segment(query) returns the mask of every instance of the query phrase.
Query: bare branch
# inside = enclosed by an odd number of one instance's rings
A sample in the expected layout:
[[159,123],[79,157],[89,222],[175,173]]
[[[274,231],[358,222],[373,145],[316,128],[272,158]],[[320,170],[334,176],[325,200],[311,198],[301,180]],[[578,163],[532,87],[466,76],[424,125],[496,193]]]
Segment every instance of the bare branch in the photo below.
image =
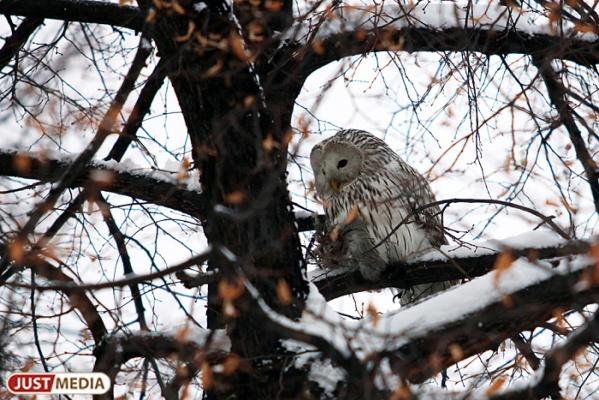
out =
[[[79,174],[75,178],[69,187],[95,187],[100,190],[128,196],[173,209],[182,212],[199,219],[204,217],[205,202],[201,194],[195,191],[185,189],[182,185],[165,180],[154,178],[142,173],[129,172],[118,169],[111,169],[105,164],[91,162],[81,169]],[[56,182],[67,168],[68,169],[71,162],[63,160],[42,159],[29,153],[20,153],[4,151],[0,151],[0,175],[7,176],[12,176],[49,182]],[[17,157],[29,168],[18,168]]]
[[[369,290],[376,290],[390,287],[401,288],[407,288],[418,284],[456,280],[481,276],[492,270],[497,257],[503,251],[494,251],[481,255],[450,259],[439,261],[428,261],[405,264],[398,263],[387,266],[382,278],[376,282],[366,281],[357,270],[334,275],[323,274],[315,278],[314,282],[324,297],[329,300],[348,294]],[[555,247],[539,248],[532,247],[516,250],[509,250],[513,258],[524,257],[530,257],[534,259],[548,259],[568,255],[583,254],[589,251],[590,243],[583,241],[571,241]]]
[[[421,382],[454,363],[486,350],[493,349],[516,333],[533,329],[551,318],[555,309],[581,307],[599,301],[599,287],[588,279],[592,276],[595,266],[593,262],[588,267],[563,274],[557,274],[540,282],[511,293],[507,299],[501,299],[474,312],[461,315],[456,320],[429,330],[418,336],[410,338],[409,342],[401,345],[396,349],[389,351],[392,367],[402,376],[414,382]],[[586,343],[593,340],[585,335]],[[451,351],[452,347],[461,351]]]
[[[190,267],[199,265],[206,261],[211,251],[207,251],[178,264],[166,268],[162,270],[142,275],[133,275],[119,280],[94,284],[77,284],[73,282],[61,283],[51,283],[43,285],[32,285],[13,282],[6,282],[5,285],[22,288],[33,288],[41,291],[64,290],[70,289],[85,290],[94,290],[119,287],[134,285],[140,283],[163,277],[181,271]],[[36,260],[30,256],[19,263],[19,265],[28,266]]]
[[0,2],[0,13],[10,15],[38,18],[56,19],[66,21],[104,24],[132,29],[136,31],[141,31],[144,21],[144,16],[140,10],[136,7],[126,6],[120,6],[116,4],[103,1],[83,0],[4,0]]
[[[449,205],[457,203],[484,204],[495,204],[510,208],[514,208],[531,214],[535,216],[557,233],[563,238],[567,240],[572,239],[562,228],[553,221],[553,217],[545,215],[532,208],[511,202],[495,199],[456,198],[448,199],[438,200],[412,210],[394,229],[389,235],[390,235],[412,217],[426,209],[437,206],[444,205]],[[324,224],[324,215],[315,215],[310,217],[303,216],[296,218],[299,231],[303,231],[314,230],[318,223]]]
[[[569,60],[584,66],[591,66],[599,63],[599,41],[577,37],[575,29],[559,34],[548,34],[544,32],[531,32],[522,26],[527,17],[514,12],[509,8],[480,4],[482,15],[473,16],[471,6],[456,6],[453,11],[448,7],[451,3],[439,2],[439,4],[417,3],[413,5],[386,5],[380,8],[365,9],[340,6],[338,14],[330,13],[312,16],[296,23],[279,39],[285,43],[280,52],[297,61],[297,70],[293,73],[294,80],[302,82],[314,71],[331,62],[346,57],[379,51],[436,52],[453,52],[472,51],[487,55],[530,54],[544,54],[547,58]],[[429,14],[443,13],[443,9],[435,11],[434,6],[445,7],[446,15],[440,15],[444,22],[436,26],[419,19],[419,12],[428,9]]]
[[158,91],[163,86],[166,71],[164,70],[166,62],[161,58],[143,87],[135,104],[117,140],[108,154],[105,158],[106,161],[111,160],[120,161],[131,143],[135,140],[139,128],[141,127],[144,117],[149,113],[151,105]]
[[[9,38],[5,42],[3,46],[0,50],[0,70],[3,69],[18,52],[29,38],[32,33],[43,23],[43,18],[29,17],[23,20],[19,26]],[[0,7],[3,5],[0,2]]]
[[39,257],[31,257],[28,261],[28,266],[38,275],[43,277],[49,281],[60,282],[62,286],[60,290],[68,297],[72,306],[79,311],[92,335],[97,346],[101,343],[107,333],[107,329],[95,306],[83,290],[77,287],[75,281],[64,273],[61,269],[56,267]]
[[567,100],[566,89],[559,79],[557,74],[551,65],[551,58],[545,58],[533,57],[533,61],[545,83],[552,104],[557,112],[560,123],[564,125],[569,135],[578,159],[583,167],[591,192],[594,202],[595,210],[599,215],[599,168],[587,148],[581,133],[576,123],[573,115],[574,111]]
[[546,355],[543,368],[532,381],[535,383],[531,386],[526,386],[519,389],[509,390],[490,397],[490,400],[500,400],[539,399],[551,395],[560,398],[559,377],[564,364],[573,358],[579,350],[596,341],[599,336],[599,314],[596,312],[592,319],[570,334],[566,340],[550,350]]

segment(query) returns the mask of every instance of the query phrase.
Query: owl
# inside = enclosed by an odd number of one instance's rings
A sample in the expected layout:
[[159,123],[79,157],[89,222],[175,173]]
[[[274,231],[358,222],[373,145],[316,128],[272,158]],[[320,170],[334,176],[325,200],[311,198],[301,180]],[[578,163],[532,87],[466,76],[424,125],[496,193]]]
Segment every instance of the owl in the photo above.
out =
[[[420,253],[447,243],[444,232],[439,206],[429,207],[416,213],[415,210],[436,200],[426,179],[397,155],[384,141],[364,131],[350,129],[339,131],[336,135],[317,144],[311,151],[310,160],[315,179],[315,188],[325,210],[325,234],[321,241],[320,251],[326,267],[336,264],[358,268],[365,279],[372,281],[380,280],[387,263],[402,262]],[[400,301],[401,305],[413,302],[450,285],[443,283],[417,285],[402,294]]]

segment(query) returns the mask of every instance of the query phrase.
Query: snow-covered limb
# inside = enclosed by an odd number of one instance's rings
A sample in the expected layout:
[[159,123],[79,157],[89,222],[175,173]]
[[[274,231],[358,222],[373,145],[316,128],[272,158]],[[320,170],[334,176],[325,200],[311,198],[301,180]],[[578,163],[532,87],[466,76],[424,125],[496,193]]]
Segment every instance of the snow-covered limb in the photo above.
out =
[[313,70],[334,60],[373,51],[474,51],[489,55],[524,54],[543,53],[555,58],[570,60],[583,65],[592,65],[599,61],[596,50],[599,46],[598,36],[589,32],[579,24],[565,20],[556,20],[536,10],[511,9],[497,3],[467,3],[422,1],[413,3],[397,3],[367,6],[345,6],[312,15],[297,23],[281,35],[280,40],[296,51],[297,55],[308,60],[307,67]]
[[[371,360],[372,373],[396,374],[413,382],[421,382],[433,376],[446,367],[474,355],[497,347],[505,340],[522,331],[531,330],[553,317],[555,310],[583,307],[599,300],[599,284],[596,273],[596,259],[583,255],[571,257],[563,257],[558,262],[517,260],[506,270],[493,272],[447,291],[413,306],[378,318],[359,321],[345,320],[331,310],[322,296],[312,287],[302,319],[294,325],[294,330],[316,332],[322,337],[327,337],[336,348],[352,349],[360,360]],[[594,340],[585,330],[575,339],[578,348]],[[550,365],[554,353],[560,352],[559,348],[569,348],[570,344],[566,343],[547,354],[546,365]],[[383,361],[388,359],[388,367]],[[562,364],[567,360],[560,359]]]
[[493,272],[462,285],[382,320],[377,330],[388,337],[392,333],[398,339],[386,340],[384,353],[389,354],[392,369],[412,381],[420,382],[432,376],[453,363],[484,351],[495,348],[505,340],[521,331],[532,330],[552,317],[557,309],[570,309],[596,302],[599,297],[599,286],[596,280],[596,259],[582,255],[571,258],[563,258],[558,262],[517,260],[506,270]]
[[[121,163],[111,162],[94,161],[86,166],[72,184],[81,187],[93,185],[98,189],[144,200],[151,203],[176,210],[197,218],[202,218],[205,202],[200,193],[194,190],[189,190],[183,181],[179,181],[171,174],[140,169],[136,173],[135,168],[125,162]],[[63,173],[71,164],[72,158],[47,155],[43,157],[39,154],[6,150],[0,150],[0,176],[12,176],[50,182],[58,181]]]
[[485,274],[493,269],[498,255],[508,250],[513,258],[526,257],[533,259],[549,259],[557,257],[587,253],[591,244],[584,240],[563,241],[554,234],[545,232],[532,232],[523,236],[501,241],[490,242],[472,249],[452,246],[444,246],[442,250],[448,257],[436,251],[431,252],[405,264],[392,264],[388,265],[381,279],[375,282],[368,281],[363,278],[358,270],[333,271],[329,272],[318,269],[311,272],[312,280],[326,299],[330,300],[345,295],[362,291],[373,290],[391,287],[400,288],[408,288],[416,284],[446,281],[477,277]]
[[306,42],[315,39],[325,40],[329,37],[345,31],[368,31],[386,29],[400,30],[404,28],[421,28],[441,31],[453,28],[467,28],[503,32],[511,30],[530,35],[545,35],[563,38],[574,38],[590,41],[598,40],[597,35],[585,32],[567,19],[559,22],[538,10],[510,8],[498,3],[447,2],[443,1],[422,1],[418,2],[401,2],[382,4],[373,3],[369,5],[345,5],[309,16],[301,23],[291,27],[286,34],[286,39],[297,40]]
[[84,0],[2,0],[0,3],[0,13],[10,15],[33,17],[37,17],[70,21],[104,24],[129,28],[137,31],[141,31],[144,21],[144,16],[139,8],[126,5],[121,5],[104,1]]
[[[532,330],[553,317],[555,310],[582,307],[599,299],[599,286],[595,272],[597,260],[585,254],[551,261],[533,260],[522,258],[516,260],[506,269],[490,273],[413,306],[385,316],[359,321],[345,320],[331,309],[313,284],[301,320],[293,321],[275,312],[262,301],[257,291],[249,285],[248,290],[258,306],[242,311],[257,313],[273,331],[292,340],[286,342],[287,350],[298,351],[297,359],[298,367],[310,364],[303,360],[318,351],[326,358],[330,358],[346,372],[334,374],[342,381],[343,375],[351,377],[382,374],[396,374],[413,382],[421,382],[436,374],[442,369],[471,356],[497,347],[505,340],[525,330]],[[581,334],[576,342],[579,347],[593,340],[588,334]],[[296,342],[302,342],[312,346],[308,350]],[[546,362],[551,363],[551,351]],[[378,391],[386,388],[374,387]]]

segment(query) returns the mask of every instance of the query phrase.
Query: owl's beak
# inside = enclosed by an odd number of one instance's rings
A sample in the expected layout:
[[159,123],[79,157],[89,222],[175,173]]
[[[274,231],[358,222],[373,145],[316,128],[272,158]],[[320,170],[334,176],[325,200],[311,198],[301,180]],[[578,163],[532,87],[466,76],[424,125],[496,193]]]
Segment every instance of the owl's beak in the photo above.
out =
[[332,178],[329,180],[329,184],[331,188],[334,192],[339,192],[340,190],[340,185],[338,181],[336,179]]

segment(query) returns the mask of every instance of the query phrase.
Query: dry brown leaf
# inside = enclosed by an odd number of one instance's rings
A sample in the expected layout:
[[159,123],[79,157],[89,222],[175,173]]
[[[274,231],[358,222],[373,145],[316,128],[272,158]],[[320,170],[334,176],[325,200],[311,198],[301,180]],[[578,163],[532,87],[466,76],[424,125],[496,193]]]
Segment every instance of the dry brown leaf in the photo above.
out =
[[265,5],[265,9],[271,12],[276,12],[280,11],[283,7],[283,2],[278,0],[266,0]]
[[201,368],[201,384],[203,389],[209,389],[213,386],[214,382],[214,377],[213,373],[212,368],[207,362],[203,362]]
[[287,282],[283,279],[279,279],[277,283],[276,289],[277,297],[278,301],[283,305],[287,305],[291,304],[292,300],[292,296],[290,288]]
[[491,396],[498,392],[503,386],[506,381],[506,379],[502,376],[497,377],[485,392],[486,396]]
[[581,33],[595,33],[596,29],[594,25],[592,24],[587,23],[583,22],[576,22],[574,25],[574,30]]
[[264,30],[262,24],[257,21],[253,21],[248,24],[248,37],[251,42],[255,43],[259,43],[263,42],[265,38],[264,34]]
[[453,360],[457,362],[458,361],[462,360],[464,357],[464,353],[460,345],[454,343],[454,344],[449,345],[448,349],[450,353]]
[[283,136],[282,141],[283,146],[285,146],[286,147],[291,141],[293,137],[293,131],[290,129],[288,129]]
[[279,146],[278,142],[269,134],[262,142],[262,147],[266,152],[270,152],[271,151]]
[[231,301],[235,300],[243,294],[245,290],[244,283],[242,279],[235,281],[229,281],[225,279],[221,279],[218,284],[218,294],[221,299]]
[[432,354],[431,354],[429,358],[428,359],[428,363],[429,365],[433,371],[439,371],[441,370],[443,365],[441,356],[437,353],[436,352]]
[[563,205],[566,209],[574,214],[578,213],[577,212],[577,209],[569,204],[563,197],[560,197],[560,200]]
[[146,23],[150,23],[150,24],[155,22],[157,15],[157,13],[155,9],[151,8],[148,12],[146,17],[145,20]]
[[27,372],[31,370],[31,369],[35,364],[34,360],[32,358],[28,358],[23,366],[20,370],[22,372]]
[[558,328],[562,329],[566,329],[566,324],[563,316],[564,310],[560,308],[557,308],[553,310],[553,317],[556,319],[555,324]]
[[213,77],[215,76],[222,70],[224,63],[222,59],[218,59],[216,63],[213,65],[207,70],[206,71],[203,76],[206,77]]
[[365,41],[368,37],[368,34],[366,30],[359,28],[355,31],[355,39],[359,42]]
[[504,251],[498,255],[496,259],[493,267],[494,271],[493,282],[496,287],[502,274],[506,272],[512,265],[514,261],[514,257],[510,251]]
[[243,39],[235,32],[231,32],[229,39],[229,43],[231,50],[235,56],[239,59],[243,61],[247,61],[252,57],[245,47]]
[[322,55],[326,53],[326,48],[321,40],[317,39],[314,39],[311,44],[312,49],[314,52],[315,53],[319,55]]
[[181,164],[179,168],[179,170],[176,176],[176,180],[179,181],[183,180],[189,177],[189,173],[188,171],[191,165],[191,163],[188,158],[184,157]]
[[228,204],[239,204],[243,202],[246,196],[244,192],[240,191],[235,191],[229,193],[224,196],[224,201]]
[[31,168],[31,159],[28,157],[21,154],[17,154],[13,156],[13,160],[12,160],[14,168],[20,173],[25,174],[29,172]]
[[19,263],[23,261],[25,253],[24,244],[22,240],[17,239],[13,241],[8,245],[8,247],[9,255],[12,260],[14,260],[14,262]]
[[223,370],[223,374],[228,376],[229,375],[233,374],[239,367],[241,362],[241,359],[237,354],[231,353],[226,356],[226,357],[223,363],[222,364]]
[[378,324],[380,320],[380,316],[377,309],[376,308],[372,303],[369,303],[366,310],[368,315],[371,319],[374,327],[376,327]]
[[186,11],[185,10],[177,1],[178,0],[173,0],[171,4],[171,9],[172,9],[177,13],[181,15],[185,15]]

